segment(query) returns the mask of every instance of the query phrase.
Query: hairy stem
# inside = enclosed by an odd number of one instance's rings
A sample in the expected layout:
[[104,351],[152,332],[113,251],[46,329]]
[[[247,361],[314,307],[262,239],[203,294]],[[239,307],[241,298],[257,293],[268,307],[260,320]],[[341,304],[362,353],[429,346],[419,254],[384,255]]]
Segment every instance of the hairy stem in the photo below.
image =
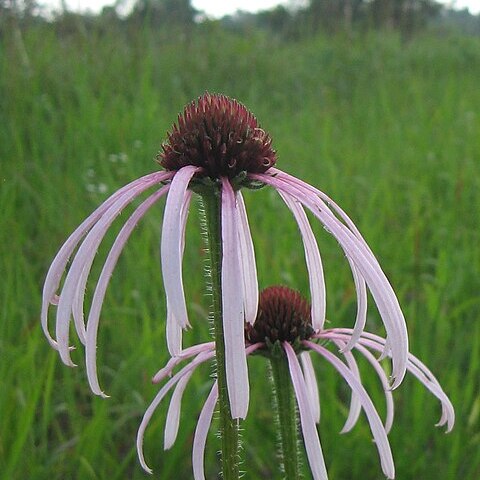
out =
[[219,407],[222,465],[223,480],[237,480],[239,476],[239,444],[238,421],[232,419],[226,381],[225,358],[225,351],[223,329],[222,306],[221,273],[222,257],[221,228],[221,204],[218,190],[210,190],[201,193],[204,207],[206,233],[210,263],[213,325],[214,329],[214,337],[216,348],[216,370],[219,393]]
[[289,371],[287,358],[278,351],[276,354],[271,356],[270,360],[271,366],[271,376],[274,386],[274,403],[277,411],[278,419],[278,434],[280,442],[280,452],[281,468],[283,468],[286,480],[296,480],[300,479],[300,472],[299,455],[297,437],[297,414],[294,393]]

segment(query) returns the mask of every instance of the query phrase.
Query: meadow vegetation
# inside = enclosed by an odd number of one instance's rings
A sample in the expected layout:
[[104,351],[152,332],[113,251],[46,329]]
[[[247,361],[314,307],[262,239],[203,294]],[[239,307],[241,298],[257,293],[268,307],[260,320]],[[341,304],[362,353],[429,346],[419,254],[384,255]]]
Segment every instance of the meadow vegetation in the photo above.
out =
[[[103,311],[99,345],[100,375],[109,400],[94,398],[89,391],[80,352],[73,352],[79,368],[65,368],[42,334],[39,319],[42,282],[53,256],[66,237],[95,206],[123,184],[157,168],[154,157],[183,104],[207,91],[224,93],[246,103],[273,137],[281,168],[324,190],[350,213],[379,259],[398,294],[407,319],[412,352],[429,365],[456,407],[457,425],[449,436],[434,427],[440,415],[439,404],[411,377],[395,392],[396,418],[390,437],[399,479],[474,480],[480,476],[480,224],[480,39],[471,37],[422,34],[406,42],[392,32],[310,37],[288,43],[266,32],[250,31],[248,36],[227,32],[214,23],[193,30],[103,29],[84,30],[74,23],[69,30],[40,25],[2,36],[0,52],[0,277],[0,479],[144,479],[133,444],[141,415],[158,389],[149,380],[168,358],[165,340],[165,301],[159,262],[159,241],[163,206],[156,207],[135,231],[114,274]],[[299,234],[276,194],[266,188],[245,193],[256,251],[261,288],[281,282],[308,294],[308,283]],[[348,391],[334,371],[319,360],[316,364],[322,405],[321,437],[331,480],[383,478],[366,419],[349,434],[338,435],[348,412]],[[191,479],[191,448],[194,426],[211,382],[212,368],[198,371],[184,399],[179,439],[171,450],[163,453],[164,404],[146,434],[146,455],[157,479]],[[275,435],[266,370],[262,357],[250,358],[251,407],[243,432],[243,468],[248,479],[278,478]],[[185,343],[209,339],[208,305],[203,276],[204,249],[196,215],[190,216],[184,267],[187,297],[193,328],[186,336]],[[355,307],[354,285],[339,248],[325,231],[317,229],[328,287],[328,318],[332,326],[353,326]],[[207,478],[216,478],[219,443],[212,431],[207,448]],[[380,385],[368,365],[362,365],[364,381],[384,412]],[[367,327],[381,334],[379,316],[372,306]],[[115,232],[111,233],[98,252],[97,273]]]

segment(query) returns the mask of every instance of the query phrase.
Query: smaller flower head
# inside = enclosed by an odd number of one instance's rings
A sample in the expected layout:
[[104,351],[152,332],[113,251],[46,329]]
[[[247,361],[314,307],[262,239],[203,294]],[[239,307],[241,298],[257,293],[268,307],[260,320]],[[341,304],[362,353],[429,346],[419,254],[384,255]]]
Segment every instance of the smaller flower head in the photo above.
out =
[[309,304],[298,292],[283,286],[272,286],[262,291],[259,298],[257,318],[253,325],[249,324],[246,325],[246,340],[250,343],[266,342],[270,344],[275,344],[275,342],[288,342],[293,345],[300,340],[310,339],[314,332],[311,319],[311,308]]
[[[349,386],[352,392],[349,413],[341,433],[349,432],[356,424],[363,410],[367,418],[379,456],[382,470],[387,478],[393,479],[395,475],[393,457],[387,436],[393,423],[394,409],[393,397],[387,376],[377,354],[384,352],[386,356],[392,358],[392,350],[386,350],[386,339],[363,330],[351,351],[345,348],[358,333],[353,329],[341,328],[325,329],[315,333],[311,326],[311,305],[297,292],[284,286],[273,286],[260,293],[258,315],[254,325],[245,327],[245,355],[259,354],[263,357],[282,353],[286,359],[298,407],[299,421],[312,476],[316,480],[328,480],[327,472],[316,424],[320,421],[320,396],[311,355],[319,356],[334,368]],[[143,441],[145,430],[155,410],[170,390],[175,388],[168,412],[165,430],[165,449],[169,449],[175,440],[178,430],[178,421],[181,399],[191,375],[195,368],[215,357],[215,344],[211,342],[186,348],[179,356],[174,357],[154,377],[155,384],[169,378],[160,390],[143,417],[137,437],[137,448],[141,464],[145,470],[150,471],[143,456]],[[207,437],[218,396],[217,382],[214,382],[200,414],[193,441],[192,463],[195,480],[205,480],[203,461]],[[438,426],[447,425],[447,432],[453,428],[455,417],[453,406],[437,380],[427,367],[415,356],[408,354],[406,369],[415,377],[440,401],[442,413]],[[361,355],[373,368],[384,390],[387,413],[383,423],[374,404],[362,382],[356,360],[355,352]],[[174,374],[175,368],[182,362],[195,357],[185,366]]]
[[272,147],[272,142],[270,136],[259,125],[256,118],[244,105],[224,95],[213,95],[206,93],[197,100],[192,102],[186,106],[183,113],[178,116],[178,124],[174,124],[166,142],[162,146],[162,150],[158,156],[160,163],[166,170],[177,171],[189,164],[203,169],[202,174],[215,179],[222,177],[234,178],[242,173],[263,173],[276,163],[276,154]]

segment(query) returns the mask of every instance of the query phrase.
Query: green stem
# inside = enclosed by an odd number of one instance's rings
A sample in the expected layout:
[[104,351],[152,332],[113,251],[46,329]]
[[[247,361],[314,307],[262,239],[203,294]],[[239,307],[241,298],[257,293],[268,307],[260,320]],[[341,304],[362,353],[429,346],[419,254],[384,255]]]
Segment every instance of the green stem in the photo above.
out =
[[270,357],[272,377],[274,388],[274,394],[278,418],[280,447],[281,465],[284,471],[286,480],[296,480],[300,478],[299,455],[297,437],[297,416],[295,399],[286,356],[281,352],[277,352]]
[[219,406],[222,466],[223,480],[237,480],[239,476],[239,444],[238,421],[232,419],[226,381],[224,336],[223,331],[222,306],[221,275],[222,255],[221,232],[221,214],[220,191],[211,189],[207,192],[202,192],[202,198],[204,207],[206,232],[209,253],[211,274],[212,301],[214,333],[214,337],[216,348],[216,370],[219,394]]

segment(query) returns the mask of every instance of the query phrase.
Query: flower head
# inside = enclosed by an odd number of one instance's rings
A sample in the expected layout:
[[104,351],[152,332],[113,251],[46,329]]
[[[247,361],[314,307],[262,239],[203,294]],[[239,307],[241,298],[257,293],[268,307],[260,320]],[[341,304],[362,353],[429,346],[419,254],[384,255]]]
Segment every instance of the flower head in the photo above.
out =
[[283,286],[272,286],[262,291],[259,298],[257,317],[254,324],[247,324],[245,333],[247,341],[252,344],[267,341],[273,344],[278,341],[282,342],[286,341],[293,344],[299,340],[304,340],[310,338],[315,332],[312,326],[311,317],[311,308],[309,304],[298,292]]
[[243,172],[254,173],[263,173],[276,164],[276,153],[272,148],[270,136],[259,125],[253,114],[242,104],[224,95],[213,95],[206,93],[197,100],[186,106],[183,113],[178,118],[178,124],[174,125],[158,156],[161,165],[167,170],[177,171],[188,165],[202,167],[201,175],[206,175],[214,179],[218,179],[222,177],[234,178]]
[[[349,432],[355,425],[363,409],[367,418],[380,459],[382,469],[387,478],[394,479],[395,473],[392,453],[387,436],[393,423],[394,407],[392,392],[385,372],[377,354],[385,351],[386,339],[363,331],[352,349],[371,364],[383,387],[387,409],[386,418],[382,421],[372,400],[363,385],[354,352],[344,349],[355,334],[354,330],[346,328],[332,328],[304,335],[298,327],[308,325],[308,303],[299,293],[286,287],[271,287],[261,292],[258,317],[254,327],[247,327],[245,332],[247,340],[245,354],[249,355],[262,352],[262,356],[276,355],[279,348],[286,358],[297,403],[302,434],[310,467],[314,480],[327,480],[327,472],[316,424],[320,422],[320,412],[319,391],[311,355],[319,356],[333,367],[347,383],[352,392],[349,413],[341,433]],[[156,384],[171,376],[161,389],[147,410],[140,426],[137,439],[138,454],[143,467],[150,472],[143,456],[143,438],[145,430],[155,410],[171,388],[177,385],[168,410],[165,432],[165,449],[170,448],[176,438],[181,397],[191,375],[196,367],[214,357],[214,342],[187,348],[181,355],[170,360],[167,365],[155,375],[153,380]],[[412,354],[408,354],[406,367],[441,403],[442,414],[437,426],[447,425],[447,433],[453,428],[455,416],[452,404],[435,377],[425,365]],[[218,395],[217,385],[215,381],[203,407],[196,429],[193,445],[193,468],[195,480],[204,480],[203,458],[207,436]],[[262,341],[249,342],[258,323],[262,324],[260,330],[266,334]],[[174,374],[174,370],[181,362],[194,357],[193,361]],[[281,324],[280,334],[270,325]]]
[[[166,334],[169,351],[173,357],[182,353],[182,331],[190,326],[184,291],[182,265],[185,242],[185,228],[192,195],[199,183],[220,201],[220,212],[222,264],[221,268],[222,310],[226,377],[232,415],[236,418],[245,418],[248,409],[249,391],[244,332],[245,324],[254,325],[257,317],[258,289],[254,249],[241,187],[267,185],[277,191],[296,220],[301,234],[310,283],[311,311],[311,328],[316,332],[322,331],[326,313],[326,292],[320,251],[305,211],[309,210],[335,238],[344,252],[351,269],[357,293],[357,315],[354,328],[344,350],[349,351],[360,341],[366,321],[368,287],[376,304],[386,329],[385,355],[391,355],[393,362],[393,388],[400,384],[408,366],[408,339],[405,321],[395,293],[375,257],[355,225],[340,207],[324,193],[302,181],[275,168],[276,158],[269,135],[260,128],[254,116],[241,104],[222,95],[206,94],[187,106],[162,147],[160,163],[166,169],[145,175],[120,189],[103,202],[68,238],[51,264],[43,289],[41,323],[46,336],[65,364],[73,366],[69,336],[72,318],[78,338],[85,346],[87,377],[94,394],[104,395],[100,387],[96,367],[97,335],[101,310],[109,281],[120,254],[138,222],[157,201],[166,196],[161,242],[161,262],[167,306]],[[151,192],[125,222],[113,244],[97,281],[87,318],[84,313],[85,288],[97,250],[114,220],[132,203],[147,192]],[[51,306],[56,307],[55,339],[50,332],[48,322]],[[250,331],[250,341],[266,333],[260,328]]]

